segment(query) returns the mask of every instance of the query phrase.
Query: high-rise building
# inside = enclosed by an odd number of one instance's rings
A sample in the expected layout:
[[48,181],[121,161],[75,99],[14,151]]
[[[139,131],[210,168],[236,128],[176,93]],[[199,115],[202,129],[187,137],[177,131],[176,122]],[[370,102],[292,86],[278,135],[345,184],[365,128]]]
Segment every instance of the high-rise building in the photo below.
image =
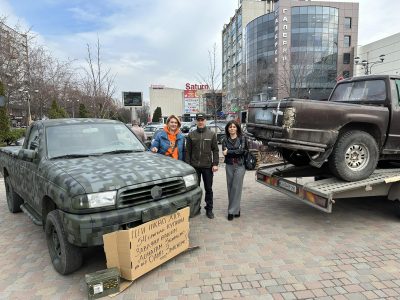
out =
[[[352,75],[353,69],[354,50],[357,44],[358,30],[358,3],[317,1],[285,0],[271,2],[272,10],[253,19],[243,29],[244,41],[242,65],[242,71],[239,77],[232,76],[232,80],[240,83],[235,92],[241,96],[243,102],[247,102],[259,95],[264,99],[275,97],[301,97],[317,99],[326,99],[336,81],[339,77],[347,77]],[[230,94],[229,85],[225,93]],[[232,97],[228,95],[228,102]],[[243,76],[247,80],[242,80]]]
[[245,58],[244,47],[244,35],[247,24],[251,21],[260,16],[273,11],[274,3],[275,1],[270,0],[266,1],[256,0],[240,0],[238,9],[235,12],[234,16],[230,19],[229,23],[224,25],[222,33],[222,88],[226,94],[224,98],[225,105],[228,110],[233,109],[240,104],[240,99],[245,97],[242,92],[242,87],[247,84],[245,82],[246,75],[244,65]]
[[[22,34],[1,22],[0,23],[0,80],[6,88],[5,102],[8,108],[13,123],[19,122],[22,126],[22,123],[27,124],[30,122],[30,104],[27,98],[30,86],[29,73],[28,44],[26,34]],[[25,118],[23,122],[21,120]],[[18,92],[23,91],[24,93]]]

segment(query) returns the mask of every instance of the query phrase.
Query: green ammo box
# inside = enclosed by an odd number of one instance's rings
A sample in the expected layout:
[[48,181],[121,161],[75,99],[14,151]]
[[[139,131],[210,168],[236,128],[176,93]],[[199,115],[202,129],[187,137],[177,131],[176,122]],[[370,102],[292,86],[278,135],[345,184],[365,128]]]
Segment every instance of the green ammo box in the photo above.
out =
[[119,292],[120,274],[118,268],[109,268],[111,269],[102,270],[92,273],[85,275],[85,280],[87,285],[88,293],[88,299],[95,299]]

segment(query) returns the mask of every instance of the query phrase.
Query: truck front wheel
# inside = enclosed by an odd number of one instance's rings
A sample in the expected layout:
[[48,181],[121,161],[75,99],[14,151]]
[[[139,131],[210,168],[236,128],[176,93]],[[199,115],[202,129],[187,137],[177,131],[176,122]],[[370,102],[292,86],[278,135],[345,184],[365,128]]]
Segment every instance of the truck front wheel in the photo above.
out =
[[21,212],[21,208],[19,207],[23,204],[23,200],[15,192],[12,186],[10,177],[9,176],[5,177],[6,196],[8,208],[10,212],[14,213]]
[[376,168],[379,157],[379,152],[377,144],[374,138],[366,132],[357,130],[352,130],[344,133],[339,137],[337,142],[335,145],[329,160],[329,166],[332,173],[338,177],[346,181],[356,181],[364,179],[370,176]]
[[81,249],[69,243],[66,237],[58,210],[54,210],[47,214],[45,228],[46,238],[49,252],[52,263],[57,272],[63,275],[71,273],[80,268],[82,264],[82,253]]

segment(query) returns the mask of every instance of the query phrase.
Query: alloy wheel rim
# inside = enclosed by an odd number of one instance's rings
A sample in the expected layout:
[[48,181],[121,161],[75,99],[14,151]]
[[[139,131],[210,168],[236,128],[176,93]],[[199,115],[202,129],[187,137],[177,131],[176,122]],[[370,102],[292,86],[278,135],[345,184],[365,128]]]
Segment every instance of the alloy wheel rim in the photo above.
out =
[[353,171],[358,171],[364,169],[367,164],[368,164],[370,157],[368,148],[363,144],[354,144],[349,147],[345,153],[345,162],[348,168],[349,168]]

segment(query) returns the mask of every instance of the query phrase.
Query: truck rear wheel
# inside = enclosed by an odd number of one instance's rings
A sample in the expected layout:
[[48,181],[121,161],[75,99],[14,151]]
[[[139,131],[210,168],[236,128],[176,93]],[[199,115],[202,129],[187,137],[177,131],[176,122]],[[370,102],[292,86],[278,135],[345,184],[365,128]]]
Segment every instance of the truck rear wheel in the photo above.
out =
[[364,179],[371,175],[377,166],[379,156],[379,152],[377,144],[374,138],[366,132],[357,130],[352,130],[344,133],[339,137],[337,142],[335,145],[329,160],[329,166],[332,173],[336,176],[346,181],[356,181]]
[[71,273],[80,268],[82,264],[82,253],[81,249],[69,243],[66,236],[61,220],[58,210],[54,210],[47,214],[45,228],[46,238],[49,252],[52,263],[57,272],[63,275]]
[[23,203],[23,201],[21,197],[15,193],[11,183],[11,180],[9,176],[5,177],[6,196],[8,208],[11,213],[14,213],[21,212],[21,208],[20,207]]
[[283,159],[292,164],[296,166],[304,166],[309,164],[310,160],[308,156],[305,152],[297,151],[295,151],[283,148],[280,151],[282,155]]

